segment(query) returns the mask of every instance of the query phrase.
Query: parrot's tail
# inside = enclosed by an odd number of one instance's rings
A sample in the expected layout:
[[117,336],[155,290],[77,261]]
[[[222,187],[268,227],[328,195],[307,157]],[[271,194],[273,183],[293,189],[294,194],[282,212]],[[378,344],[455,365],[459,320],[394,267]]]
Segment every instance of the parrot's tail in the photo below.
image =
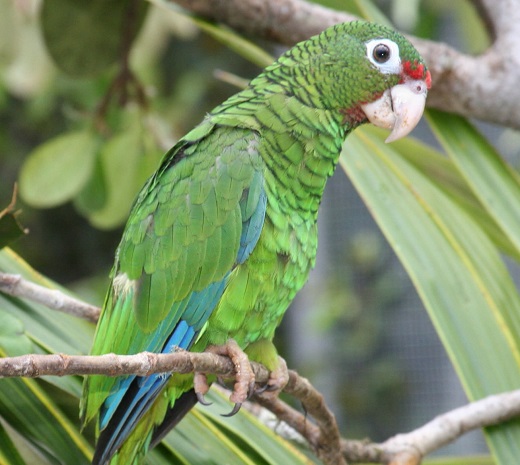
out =
[[150,445],[150,449],[156,446],[168,433],[172,429],[177,425],[180,421],[195,405],[198,401],[194,388],[182,394],[176,401],[174,405],[169,408],[162,423],[155,428],[152,437]]

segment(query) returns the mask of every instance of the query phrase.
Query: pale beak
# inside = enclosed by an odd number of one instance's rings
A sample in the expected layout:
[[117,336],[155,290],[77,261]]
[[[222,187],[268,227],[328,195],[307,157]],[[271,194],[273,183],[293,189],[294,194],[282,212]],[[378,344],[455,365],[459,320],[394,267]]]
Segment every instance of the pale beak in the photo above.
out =
[[392,130],[390,134],[385,141],[389,143],[406,136],[415,128],[421,118],[424,111],[427,92],[427,86],[425,80],[410,80],[386,90],[380,98],[376,101],[360,105],[362,109],[370,122],[376,126]]

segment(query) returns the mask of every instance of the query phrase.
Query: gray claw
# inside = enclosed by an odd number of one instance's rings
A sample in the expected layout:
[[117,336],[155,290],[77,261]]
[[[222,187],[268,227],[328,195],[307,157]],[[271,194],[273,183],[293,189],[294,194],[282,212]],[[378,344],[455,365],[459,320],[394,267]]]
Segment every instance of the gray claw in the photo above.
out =
[[221,414],[222,417],[231,417],[238,413],[242,405],[242,403],[236,403],[233,408],[231,412],[227,414]]
[[212,402],[207,401],[202,393],[198,392],[196,392],[196,395],[199,403],[205,406],[209,406],[212,405]]

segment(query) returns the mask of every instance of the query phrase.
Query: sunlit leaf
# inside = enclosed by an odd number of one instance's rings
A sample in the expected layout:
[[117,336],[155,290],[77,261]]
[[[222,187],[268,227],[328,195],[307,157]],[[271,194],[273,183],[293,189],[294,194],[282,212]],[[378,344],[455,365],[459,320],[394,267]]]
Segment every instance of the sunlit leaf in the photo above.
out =
[[493,217],[501,227],[503,232],[515,246],[520,251],[520,181],[517,173],[505,163],[488,141],[464,118],[434,110],[429,110],[428,117],[435,134],[476,196],[486,208],[489,215]]
[[[411,137],[407,137],[392,143],[392,147],[403,157],[417,169],[423,173],[440,189],[472,217],[502,251],[520,261],[520,252],[504,233],[491,214],[480,201],[477,194],[471,189],[453,161],[437,150],[418,140]],[[388,132],[370,125],[363,128],[363,132],[380,139],[384,139]]]
[[95,134],[87,130],[82,130],[66,133],[49,140],[30,153],[21,170],[19,181],[20,194],[23,200],[32,206],[42,208],[54,207],[71,199],[80,192],[90,178],[94,165],[95,157],[99,142]]
[[0,308],[0,350],[10,356],[14,356],[21,355],[33,352],[34,350],[33,346],[30,340],[26,335],[24,326],[21,321]]
[[[368,136],[361,130],[350,137],[341,158],[341,162],[408,272],[459,375],[461,381],[470,399],[476,399],[494,393],[516,389],[520,384],[520,298],[498,251],[476,222],[424,175],[412,166],[391,147],[376,138]],[[502,426],[486,430],[491,449],[501,464],[509,464],[514,457],[520,456],[520,421],[514,421]]]
[[105,201],[102,207],[91,212],[89,218],[92,224],[100,228],[107,229],[120,225],[126,218],[136,195],[142,183],[140,175],[141,163],[145,156],[141,131],[132,128],[116,135],[105,144],[101,150],[100,157],[100,162],[104,180],[105,190]]

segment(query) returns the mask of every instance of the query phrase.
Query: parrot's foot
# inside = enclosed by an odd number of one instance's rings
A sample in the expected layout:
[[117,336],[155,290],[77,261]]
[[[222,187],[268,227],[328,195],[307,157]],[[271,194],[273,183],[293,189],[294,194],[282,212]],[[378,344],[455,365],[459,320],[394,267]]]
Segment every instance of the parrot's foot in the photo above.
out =
[[278,364],[276,368],[270,373],[269,379],[266,384],[255,391],[255,395],[261,395],[266,396],[272,398],[277,397],[283,389],[287,384],[289,380],[289,375],[287,366],[286,362],[282,357],[278,357]]
[[[254,391],[255,381],[255,376],[250,364],[249,359],[245,353],[234,340],[230,339],[225,345],[219,346],[211,346],[206,349],[206,352],[228,356],[235,366],[235,382],[233,390],[229,400],[235,404],[231,412],[223,415],[227,417],[235,415],[240,409],[242,405],[251,395]],[[209,388],[206,375],[202,373],[195,373],[194,378],[194,387],[198,400],[204,405],[208,405],[208,402],[204,400],[204,395],[208,392]]]

